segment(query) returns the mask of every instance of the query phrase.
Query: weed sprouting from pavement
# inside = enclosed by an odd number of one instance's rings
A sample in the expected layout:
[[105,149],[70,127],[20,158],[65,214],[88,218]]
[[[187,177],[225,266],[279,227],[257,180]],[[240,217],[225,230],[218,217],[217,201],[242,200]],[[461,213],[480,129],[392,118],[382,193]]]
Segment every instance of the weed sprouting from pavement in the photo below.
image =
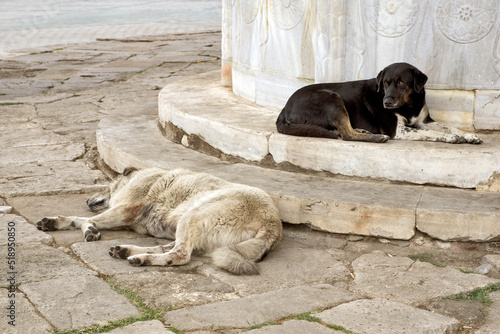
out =
[[424,254],[409,255],[408,257],[414,261],[426,262],[431,264],[437,267],[443,268],[447,266],[437,263],[433,260],[432,255],[427,253],[422,253]]
[[[175,308],[155,309],[146,305],[141,297],[137,293],[120,287],[113,283],[109,278],[103,279],[108,283],[113,290],[127,298],[132,304],[136,306],[140,313],[140,316],[136,317],[131,317],[114,321],[108,321],[108,323],[103,325],[95,325],[83,328],[55,332],[55,334],[74,334],[97,333],[105,333],[117,328],[126,326],[137,322],[155,320],[162,321],[162,313],[173,310]],[[183,332],[171,327],[166,328],[177,334],[182,334]]]
[[475,289],[471,292],[466,294],[460,293],[459,295],[448,298],[451,300],[473,300],[478,301],[488,306],[492,305],[492,302],[488,295],[491,292],[500,291],[500,283],[495,283],[487,286],[483,288],[479,288]]

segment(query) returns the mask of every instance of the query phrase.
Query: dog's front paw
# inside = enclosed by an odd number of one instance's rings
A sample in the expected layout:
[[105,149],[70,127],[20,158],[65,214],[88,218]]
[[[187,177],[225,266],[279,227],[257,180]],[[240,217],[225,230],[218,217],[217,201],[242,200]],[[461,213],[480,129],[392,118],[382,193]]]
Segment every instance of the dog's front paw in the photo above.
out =
[[39,220],[36,224],[38,230],[47,231],[54,231],[58,229],[55,227],[57,220],[57,218],[48,218],[44,217],[40,222]]
[[111,247],[109,251],[109,255],[117,259],[127,259],[129,256],[129,251],[127,247],[119,246],[113,246],[115,247]]
[[442,141],[447,143],[456,144],[461,144],[466,142],[466,140],[462,136],[454,134],[448,134],[444,136],[443,136],[442,140],[438,140],[438,141]]
[[86,241],[88,242],[100,240],[101,236],[100,232],[94,226],[90,225],[91,226],[88,226],[84,233],[85,242]]
[[463,136],[465,141],[466,142],[472,144],[480,144],[483,142],[481,138],[474,134],[468,133]]
[[376,144],[377,143],[386,143],[390,138],[389,136],[381,134],[375,134],[373,135],[375,139]]
[[142,254],[140,255],[135,255],[128,258],[128,262],[133,266],[146,266],[151,265],[151,262],[149,260],[147,255]]

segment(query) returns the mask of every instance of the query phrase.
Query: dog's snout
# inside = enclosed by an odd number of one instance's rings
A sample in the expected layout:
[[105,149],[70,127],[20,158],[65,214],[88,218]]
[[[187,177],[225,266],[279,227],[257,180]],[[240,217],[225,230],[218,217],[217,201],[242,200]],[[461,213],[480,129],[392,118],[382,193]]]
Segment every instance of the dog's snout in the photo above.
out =
[[390,96],[389,97],[385,97],[383,101],[384,107],[387,109],[391,109],[396,108],[398,104],[396,99],[394,97]]
[[96,212],[102,210],[102,209],[107,208],[107,200],[106,198],[102,198],[90,197],[86,202],[87,205],[92,212]]

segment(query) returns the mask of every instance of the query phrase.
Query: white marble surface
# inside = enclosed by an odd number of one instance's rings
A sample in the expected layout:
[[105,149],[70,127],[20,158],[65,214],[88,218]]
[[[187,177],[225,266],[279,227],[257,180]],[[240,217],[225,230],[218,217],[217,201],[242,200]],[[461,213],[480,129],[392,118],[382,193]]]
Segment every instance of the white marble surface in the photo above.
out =
[[450,119],[450,124],[464,128],[489,129],[500,129],[500,115],[498,97],[500,93],[500,2],[496,0],[328,0],[224,0],[223,4],[227,18],[222,29],[231,32],[224,35],[224,44],[233,46],[223,49],[223,58],[228,59],[233,67],[232,80],[234,93],[262,105],[282,108],[292,90],[308,83],[357,80],[375,77],[379,71],[390,63],[402,61],[411,63],[428,75],[427,89],[436,91],[430,94],[432,108],[437,118]]

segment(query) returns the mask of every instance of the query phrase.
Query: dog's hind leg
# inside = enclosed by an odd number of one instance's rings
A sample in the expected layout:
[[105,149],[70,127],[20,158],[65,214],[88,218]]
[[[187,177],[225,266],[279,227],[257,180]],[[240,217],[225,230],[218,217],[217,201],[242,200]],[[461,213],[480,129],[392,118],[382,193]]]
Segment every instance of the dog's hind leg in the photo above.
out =
[[173,249],[168,252],[160,254],[156,253],[152,254],[140,254],[129,256],[128,260],[131,265],[136,266],[154,265],[159,266],[172,266],[183,265],[189,263],[191,259],[192,248],[183,243],[176,243],[176,245]]
[[133,245],[121,245],[115,246],[110,248],[109,252],[110,256],[119,259],[126,259],[131,256],[141,254],[161,254],[165,253],[170,250],[175,246],[175,241],[166,245],[149,247],[144,247]]
[[328,108],[334,108],[334,111],[329,112],[328,114],[331,115],[330,124],[333,124],[338,130],[342,139],[348,141],[363,141],[368,142],[383,143],[388,141],[389,138],[390,137],[382,134],[374,134],[368,131],[364,130],[356,129],[352,128],[350,120],[349,115],[341,98],[338,96]]

